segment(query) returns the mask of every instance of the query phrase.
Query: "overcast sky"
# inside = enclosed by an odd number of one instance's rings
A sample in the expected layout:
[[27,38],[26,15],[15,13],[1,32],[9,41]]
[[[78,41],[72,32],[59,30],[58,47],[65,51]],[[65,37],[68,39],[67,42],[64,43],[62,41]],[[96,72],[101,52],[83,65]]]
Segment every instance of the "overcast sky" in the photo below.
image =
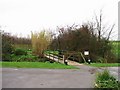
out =
[[114,29],[115,33],[111,35],[116,36],[112,39],[117,39],[117,35],[118,27],[117,29],[118,21],[118,1],[120,0],[0,0],[0,21],[1,29],[4,29],[4,31],[9,32],[13,34],[17,34],[19,35],[26,36],[31,33],[29,32],[32,31],[39,31],[43,29],[47,29],[51,28],[51,29],[55,30],[57,26],[61,26],[72,25],[73,23],[77,24],[81,24],[88,21],[88,20],[90,21],[95,15],[93,14],[99,14],[100,9],[104,10],[103,11],[103,19],[107,25],[109,23],[110,25],[114,23],[116,24],[115,28]]

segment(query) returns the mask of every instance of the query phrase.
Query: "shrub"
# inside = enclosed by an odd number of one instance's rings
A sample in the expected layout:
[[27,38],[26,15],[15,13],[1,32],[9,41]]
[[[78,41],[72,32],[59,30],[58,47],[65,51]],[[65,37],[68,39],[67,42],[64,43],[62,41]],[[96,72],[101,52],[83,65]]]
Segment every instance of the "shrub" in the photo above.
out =
[[100,73],[99,73],[97,78],[99,79],[97,80],[103,81],[104,79],[104,81],[109,79],[110,76],[109,71],[105,70],[104,72]]
[[40,58],[36,61],[43,62],[52,62],[50,61],[46,58]]
[[96,62],[101,63],[105,63],[105,60],[107,60],[101,57],[97,57]]
[[28,56],[22,55],[20,59],[20,61],[37,61],[37,56],[27,55]]
[[109,71],[105,70],[101,73],[98,73],[96,81],[95,88],[118,88],[116,89],[120,88],[120,84],[119,86],[120,82],[117,81],[114,77],[110,75]]
[[[15,62],[13,61],[18,62],[43,62],[50,61],[46,58],[37,58],[39,57],[31,54],[27,55],[21,55],[17,56],[14,54],[13,54],[11,55],[12,59],[11,61]],[[50,62],[52,62],[51,60]]]
[[14,52],[15,55],[27,55],[27,51],[23,49],[18,48],[18,50],[17,48]]
[[[12,53],[13,50],[13,47],[11,43],[11,37],[9,33],[2,32],[0,31],[0,36],[2,40],[2,59],[3,61],[10,61],[11,60],[10,54]],[[2,37],[1,37],[2,36]]]
[[5,61],[11,61],[11,59],[12,59],[10,54],[2,54],[2,60]]
[[12,56],[12,61],[20,62],[25,61],[29,62],[38,61],[38,57],[33,55],[23,55],[17,56],[14,54],[10,55]]

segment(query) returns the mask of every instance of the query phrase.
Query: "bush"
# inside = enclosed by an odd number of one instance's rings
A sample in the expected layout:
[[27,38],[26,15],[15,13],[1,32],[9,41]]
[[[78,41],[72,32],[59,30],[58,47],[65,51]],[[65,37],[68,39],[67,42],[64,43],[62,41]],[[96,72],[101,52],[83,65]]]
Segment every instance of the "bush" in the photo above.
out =
[[38,61],[41,62],[53,62],[51,61],[50,61],[46,58],[39,58]]
[[31,62],[36,61],[38,61],[38,57],[33,55],[23,55],[17,56],[14,54],[10,55],[12,56],[12,61],[20,62],[25,61]]
[[116,81],[116,79],[112,76],[110,75],[109,71],[105,70],[101,73],[98,73],[96,81],[95,88],[118,88],[116,89],[120,88],[120,84],[119,86],[120,82]]
[[105,63],[105,60],[107,60],[101,57],[97,57],[96,62],[99,63]]
[[[29,55],[23,55],[17,56],[14,54],[11,55],[12,59],[11,61],[15,62],[13,61],[18,62],[43,62],[50,61],[46,58],[39,58],[36,56],[31,54]],[[51,60],[50,62],[52,62]]]
[[17,48],[14,52],[15,55],[27,55],[27,51],[23,49],[18,48],[18,50]]
[[19,59],[19,61],[28,61],[29,62],[37,60],[37,58],[38,57],[29,55],[25,56],[27,55],[22,55]]
[[11,37],[9,33],[1,32],[0,30],[0,38],[2,35],[2,60],[5,61],[10,61],[11,59],[10,54],[12,53],[13,49],[13,47],[11,43]]
[[11,59],[12,59],[10,54],[2,54],[2,61],[11,61]]

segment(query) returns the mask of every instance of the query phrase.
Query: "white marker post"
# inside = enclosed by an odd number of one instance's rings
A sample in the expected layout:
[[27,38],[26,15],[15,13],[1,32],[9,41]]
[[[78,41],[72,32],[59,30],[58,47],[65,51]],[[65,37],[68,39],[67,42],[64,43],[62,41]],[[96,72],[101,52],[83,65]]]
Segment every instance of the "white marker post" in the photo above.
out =
[[87,60],[90,65],[90,61],[89,63],[90,59],[88,58],[89,54],[89,51],[84,51],[84,55],[87,56]]

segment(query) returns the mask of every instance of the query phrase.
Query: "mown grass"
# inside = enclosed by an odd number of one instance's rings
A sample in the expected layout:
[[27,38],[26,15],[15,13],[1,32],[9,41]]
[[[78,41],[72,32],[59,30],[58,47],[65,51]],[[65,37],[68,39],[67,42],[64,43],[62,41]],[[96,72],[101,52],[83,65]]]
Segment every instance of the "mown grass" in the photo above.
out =
[[89,64],[86,65],[88,65],[96,67],[120,67],[120,63],[93,63]]
[[0,69],[2,66],[2,62],[0,60]]
[[62,64],[58,63],[54,63],[44,62],[46,63],[41,62],[0,62],[0,66],[1,64],[2,63],[2,67],[6,67],[15,68],[42,68],[55,69],[78,69],[76,67]]

